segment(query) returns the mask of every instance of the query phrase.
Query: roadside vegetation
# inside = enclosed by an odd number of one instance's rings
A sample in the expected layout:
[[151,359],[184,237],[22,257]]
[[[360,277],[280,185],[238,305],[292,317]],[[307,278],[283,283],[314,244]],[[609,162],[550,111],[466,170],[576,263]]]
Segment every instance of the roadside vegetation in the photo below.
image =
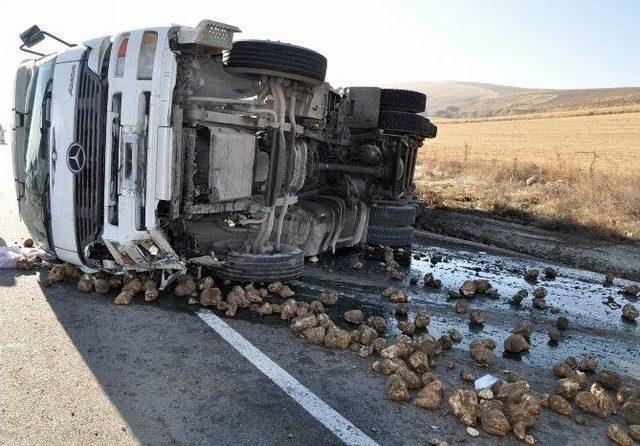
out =
[[431,207],[487,213],[493,217],[527,223],[550,229],[586,231],[596,235],[640,241],[640,112],[598,114],[597,110],[592,113],[573,116],[553,114],[508,120],[484,119],[462,121],[440,120],[437,138],[424,146],[419,154],[415,180],[421,200]]

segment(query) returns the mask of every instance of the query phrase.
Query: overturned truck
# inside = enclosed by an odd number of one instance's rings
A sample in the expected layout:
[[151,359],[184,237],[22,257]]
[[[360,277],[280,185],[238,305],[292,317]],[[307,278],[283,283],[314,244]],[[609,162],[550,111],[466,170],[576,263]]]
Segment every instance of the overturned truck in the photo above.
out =
[[[284,43],[258,40],[232,41],[237,28],[205,19],[194,28],[181,26],[142,29],[94,39],[49,56],[24,48],[40,57],[21,63],[15,81],[13,155],[15,183],[21,217],[35,240],[63,260],[93,270],[116,272],[127,270],[161,270],[166,279],[191,264],[210,266],[218,276],[232,280],[261,282],[298,277],[303,270],[304,257],[365,243],[399,246],[411,244],[416,210],[411,204],[416,157],[424,139],[436,136],[436,127],[420,114],[425,111],[426,95],[414,91],[352,86],[338,91],[325,82],[327,60],[315,51]],[[23,47],[31,48],[48,34],[35,26],[22,33]]]

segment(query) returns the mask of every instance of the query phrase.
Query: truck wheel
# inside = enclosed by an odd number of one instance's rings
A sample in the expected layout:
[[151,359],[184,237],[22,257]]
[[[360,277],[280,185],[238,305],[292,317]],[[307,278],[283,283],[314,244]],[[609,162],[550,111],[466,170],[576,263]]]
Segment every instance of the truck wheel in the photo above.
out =
[[315,51],[302,47],[284,43],[258,40],[247,40],[233,43],[232,49],[225,54],[224,61],[227,67],[232,71],[260,74],[282,77],[312,84],[318,84],[324,82],[327,68],[327,59]]
[[406,205],[394,205],[378,204],[371,207],[370,211],[369,222],[370,226],[380,226],[391,227],[410,226],[415,222],[416,210],[414,206]]
[[411,134],[421,134],[424,132],[426,124],[425,123],[426,119],[422,116],[407,112],[391,111],[379,111],[378,128],[391,132],[395,132]]
[[400,89],[382,89],[380,99],[380,109],[388,111],[401,111],[415,113],[423,113],[426,109],[426,95],[416,91]]
[[414,228],[410,226],[392,227],[380,226],[368,226],[367,243],[370,244],[377,244],[385,246],[390,246],[394,247],[399,246],[407,246],[412,244],[414,236]]
[[265,283],[277,280],[286,281],[296,279],[302,275],[304,267],[304,258],[303,253],[299,248],[282,244],[279,253],[255,254],[247,253],[231,248],[222,256],[223,264],[215,268],[216,275],[223,279],[239,282],[250,282]]

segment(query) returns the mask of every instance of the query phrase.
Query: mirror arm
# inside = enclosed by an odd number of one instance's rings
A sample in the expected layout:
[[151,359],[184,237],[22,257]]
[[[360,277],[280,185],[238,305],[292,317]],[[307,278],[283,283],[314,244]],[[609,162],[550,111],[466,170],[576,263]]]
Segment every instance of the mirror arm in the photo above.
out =
[[46,54],[41,53],[28,49],[24,48],[26,44],[22,44],[19,48],[21,51],[36,55],[42,57],[46,56],[44,55]]
[[56,40],[61,43],[69,47],[73,47],[77,46],[76,44],[72,44],[65,41],[60,38],[45,31],[41,31],[41,33]]

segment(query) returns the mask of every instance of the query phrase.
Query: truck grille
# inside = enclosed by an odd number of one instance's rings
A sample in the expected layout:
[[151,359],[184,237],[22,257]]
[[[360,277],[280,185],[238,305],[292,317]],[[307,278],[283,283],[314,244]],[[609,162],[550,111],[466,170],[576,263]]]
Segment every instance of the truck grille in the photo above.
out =
[[77,102],[75,122],[75,142],[84,149],[85,157],[84,167],[75,176],[74,198],[75,206],[75,222],[78,251],[81,258],[85,260],[85,247],[96,239],[101,234],[103,222],[104,154],[105,137],[106,93],[107,88],[100,77],[87,68],[86,59],[82,61],[78,81]]

